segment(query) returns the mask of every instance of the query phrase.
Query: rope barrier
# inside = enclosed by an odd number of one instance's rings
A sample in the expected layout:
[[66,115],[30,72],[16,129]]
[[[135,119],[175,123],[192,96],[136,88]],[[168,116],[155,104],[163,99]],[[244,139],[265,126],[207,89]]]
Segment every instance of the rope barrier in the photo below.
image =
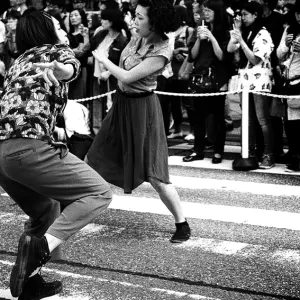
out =
[[83,102],[93,100],[100,98],[105,97],[109,95],[113,94],[117,91],[115,90],[101,95],[93,96],[88,98],[76,99],[70,99],[68,100],[79,102]]
[[[228,91],[212,93],[204,93],[200,94],[194,93],[189,94],[185,93],[175,93],[159,91],[155,91],[156,94],[166,95],[170,96],[193,97],[204,97],[226,95],[233,94],[237,94],[242,92],[242,90],[237,90],[235,91]],[[292,99],[299,98],[300,100],[300,95],[282,95],[263,92],[255,91],[249,91],[249,93],[251,93],[263,95],[276,98],[281,98],[285,99],[294,98]],[[78,102],[83,102],[93,100],[100,98],[102,98],[115,93],[117,91],[115,90],[101,95],[93,96],[88,98],[76,99],[69,99]]]

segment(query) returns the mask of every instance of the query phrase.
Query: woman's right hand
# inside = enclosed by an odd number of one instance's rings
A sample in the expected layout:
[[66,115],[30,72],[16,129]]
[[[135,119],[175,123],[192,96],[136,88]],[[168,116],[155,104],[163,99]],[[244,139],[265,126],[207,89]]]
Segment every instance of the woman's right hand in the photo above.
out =
[[100,52],[97,48],[96,50],[92,51],[92,53],[94,57],[98,62],[103,63],[103,60],[104,56],[100,54]]
[[288,34],[286,37],[285,43],[287,47],[290,47],[293,41],[294,37],[294,35],[292,34]]

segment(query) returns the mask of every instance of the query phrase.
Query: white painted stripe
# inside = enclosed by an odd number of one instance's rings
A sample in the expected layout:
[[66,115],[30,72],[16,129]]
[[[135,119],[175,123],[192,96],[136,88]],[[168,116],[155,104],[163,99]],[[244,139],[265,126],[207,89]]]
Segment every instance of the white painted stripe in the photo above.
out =
[[[293,230],[300,230],[300,214],[296,213],[249,208],[230,206],[183,202],[182,202],[184,213],[187,218],[192,218],[201,219],[244,224],[277,228],[283,228]],[[152,213],[162,215],[170,215],[170,213],[163,204],[160,199],[140,197],[114,195],[113,200],[109,207],[111,209],[118,209],[137,212],[148,213]]]
[[[174,176],[170,176],[170,181],[178,188],[195,189],[199,190],[204,189],[230,191],[255,194],[275,196],[300,196],[300,186],[283,185],[264,183],[249,182],[233,180],[210,179],[193,177]],[[144,183],[148,185],[150,183]]]
[[[182,160],[182,156],[169,156],[168,161],[169,166],[178,166],[194,168],[199,168],[221,170],[229,170],[233,171],[232,166],[232,160],[229,160],[223,159],[221,164],[212,164],[210,158],[205,158],[204,160],[200,160],[191,162],[183,162]],[[281,164],[276,164],[273,168],[269,169],[259,169],[248,171],[251,172],[257,173],[276,174],[283,174],[288,176],[293,175],[300,175],[300,173],[298,172],[293,172],[291,173],[285,172],[285,165]]]
[[[300,214],[298,213],[251,208],[209,204],[186,202],[181,202],[186,217],[191,218],[216,221],[267,227],[276,228],[281,228],[299,231],[300,229]],[[114,195],[113,200],[108,209],[116,209],[120,210],[144,213],[151,213],[161,215],[170,215],[170,213],[160,199],[155,198],[137,197],[126,195]],[[0,213],[0,223],[2,224],[13,223],[11,224],[21,223],[28,218],[27,216],[13,213]],[[90,224],[82,230],[89,234],[99,232],[112,231],[115,233],[121,233],[125,228],[107,228],[100,225]]]
[[[55,269],[45,268],[44,266],[43,271],[51,273],[55,273],[62,276],[71,278],[76,279],[83,279],[92,280],[98,282],[104,282],[112,284],[126,286],[132,288],[141,288],[149,291],[156,292],[160,294],[164,294],[173,295],[178,298],[185,296],[187,300],[188,298],[192,299],[215,300],[220,300],[220,299],[208,297],[200,295],[190,294],[172,290],[153,288],[149,288],[149,287],[137,284],[133,284],[129,282],[113,280],[104,279],[104,278],[95,277],[87,275],[82,275],[77,273],[67,272]],[[91,298],[87,297],[77,295],[77,297],[72,296],[64,297],[56,295],[53,299],[58,300],[88,300]],[[18,298],[12,298],[9,290],[0,289],[0,297],[4,297],[5,294],[5,299],[12,299],[14,300]],[[13,262],[0,260],[0,264],[11,266],[15,264]],[[43,298],[46,299],[51,299],[49,298]]]
[[2,193],[4,194],[2,194],[0,195],[4,197],[8,197],[10,196],[6,193]]

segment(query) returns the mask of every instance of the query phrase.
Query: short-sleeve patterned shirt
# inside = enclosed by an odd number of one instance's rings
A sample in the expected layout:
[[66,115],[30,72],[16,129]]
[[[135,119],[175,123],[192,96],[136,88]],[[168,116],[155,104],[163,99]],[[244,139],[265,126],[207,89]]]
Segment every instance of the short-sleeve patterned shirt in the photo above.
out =
[[254,54],[261,59],[259,63],[255,65],[248,61],[248,63],[245,69],[239,69],[238,89],[242,89],[247,88],[252,91],[261,91],[270,92],[272,87],[273,78],[270,59],[270,56],[274,48],[273,42],[269,32],[263,27],[258,33],[254,39],[252,43],[253,49]]
[[[120,62],[119,66],[125,70],[129,70],[135,67],[145,59],[149,57],[160,56],[167,58],[166,64],[170,62],[172,51],[169,44],[169,40],[167,39],[160,42],[151,44],[147,44],[140,48],[139,48],[141,41],[141,37],[133,36],[130,41],[123,51],[120,58]],[[152,91],[156,89],[157,85],[157,76],[162,74],[164,67],[162,69],[152,74],[134,82],[130,84],[126,84],[119,81],[119,86],[122,91],[126,92],[135,93],[139,93],[147,91]]]
[[[74,53],[67,45],[43,45],[28,50],[23,54],[17,58],[5,76],[4,89],[0,102],[0,140],[4,140],[12,138],[30,138],[48,141],[52,141],[52,135],[55,125],[57,115],[61,113],[67,101],[68,87],[68,82],[75,79],[78,75],[80,70],[80,62],[75,58]],[[65,64],[71,64],[74,68],[74,76],[68,81],[60,81],[58,86],[50,86],[42,77],[34,78],[30,77],[36,75],[41,69],[32,68],[32,63],[45,62],[50,62],[55,60]]]

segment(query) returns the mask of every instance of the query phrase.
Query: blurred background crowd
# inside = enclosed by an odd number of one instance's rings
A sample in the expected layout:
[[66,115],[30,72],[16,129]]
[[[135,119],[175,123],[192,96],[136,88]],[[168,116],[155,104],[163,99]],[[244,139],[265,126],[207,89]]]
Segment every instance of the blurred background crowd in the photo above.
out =
[[[300,0],[177,0],[173,3],[176,9],[178,26],[177,32],[167,33],[173,53],[171,62],[158,80],[158,90],[173,93],[208,93],[247,88],[251,91],[288,95],[300,95],[300,10]],[[119,64],[120,55],[135,31],[134,22],[137,0],[1,0],[0,43],[0,86],[2,88],[5,72],[18,55],[15,39],[15,33],[18,20],[25,14],[33,10],[44,10],[58,20],[62,28],[67,32],[70,46],[81,63],[81,75],[69,85],[69,99],[82,99],[103,94],[116,89],[117,81],[102,64],[98,63],[92,56],[92,51],[98,49],[114,63]],[[234,128],[230,111],[231,99],[229,95],[220,95],[205,97],[179,97],[175,95],[159,95],[164,119],[165,133],[169,139],[181,139],[194,144],[193,152],[182,159],[186,162],[204,158],[204,149],[211,147],[214,152],[212,163],[221,163],[223,158],[226,133]],[[276,162],[283,159],[287,165],[287,171],[300,172],[300,139],[298,133],[300,126],[300,99],[273,97],[263,94],[249,93],[249,155],[257,159],[260,168],[272,168]],[[113,94],[100,99],[81,102],[76,106],[67,109],[56,132],[59,139],[73,139],[74,153],[80,157],[84,156],[102,122],[113,103]],[[188,132],[183,132],[182,125],[184,117],[188,120],[189,128]],[[287,139],[288,152],[284,153],[283,136]],[[208,78],[210,87],[206,90],[202,82]],[[76,143],[80,144],[80,151],[76,151]]]

